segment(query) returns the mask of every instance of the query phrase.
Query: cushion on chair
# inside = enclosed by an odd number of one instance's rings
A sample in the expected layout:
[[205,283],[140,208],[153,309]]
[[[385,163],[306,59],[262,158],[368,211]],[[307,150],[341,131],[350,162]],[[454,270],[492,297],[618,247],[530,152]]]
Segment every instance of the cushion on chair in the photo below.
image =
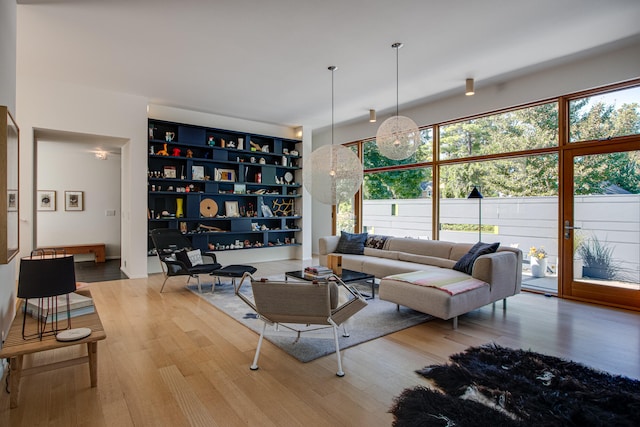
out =
[[193,250],[189,250],[185,249],[175,253],[176,259],[181,262],[185,264],[187,268],[190,268],[199,265],[203,264],[203,261],[201,253],[199,249]]
[[478,242],[464,255],[460,259],[453,267],[453,269],[471,275],[472,273],[473,265],[476,259],[482,255],[488,254],[496,252],[500,244],[499,242],[488,244],[490,243],[486,243]]
[[363,254],[364,250],[364,246],[368,235],[367,233],[355,234],[342,231],[341,236],[335,251],[336,253],[355,254]]

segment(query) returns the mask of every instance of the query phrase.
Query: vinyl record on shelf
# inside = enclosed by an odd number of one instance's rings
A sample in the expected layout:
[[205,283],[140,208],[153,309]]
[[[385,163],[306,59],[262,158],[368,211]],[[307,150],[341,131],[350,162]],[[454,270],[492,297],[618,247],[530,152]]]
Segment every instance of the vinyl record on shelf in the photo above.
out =
[[201,201],[200,206],[200,212],[203,217],[215,217],[218,211],[218,206],[216,202],[212,199],[206,198]]

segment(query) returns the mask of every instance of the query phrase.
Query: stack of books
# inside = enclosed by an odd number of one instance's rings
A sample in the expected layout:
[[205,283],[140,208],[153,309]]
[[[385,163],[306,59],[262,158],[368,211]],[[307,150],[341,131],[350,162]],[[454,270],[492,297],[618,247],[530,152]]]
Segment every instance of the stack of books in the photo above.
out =
[[329,267],[319,266],[312,266],[304,268],[304,274],[305,278],[310,279],[322,279],[326,278],[334,273]]
[[[57,312],[57,320],[62,321],[66,320],[67,314],[67,294],[55,297],[38,299],[39,298],[29,299],[24,310],[35,319],[39,318],[47,323],[55,322]],[[70,316],[75,317],[95,312],[95,309],[92,298],[74,293],[69,294],[69,302]],[[54,298],[57,298],[57,308],[56,306]]]

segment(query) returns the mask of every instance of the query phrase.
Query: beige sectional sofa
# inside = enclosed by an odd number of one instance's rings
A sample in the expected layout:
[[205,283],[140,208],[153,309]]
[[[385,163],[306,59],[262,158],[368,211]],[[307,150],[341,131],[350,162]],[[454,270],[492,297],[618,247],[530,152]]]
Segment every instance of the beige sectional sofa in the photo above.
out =
[[[522,253],[519,249],[500,246],[496,252],[479,256],[475,261],[470,275],[452,268],[470,249],[473,244],[407,238],[387,237],[383,243],[378,239],[373,245],[365,246],[362,254],[346,253],[335,253],[342,256],[342,268],[373,274],[380,280],[379,298],[444,319],[454,319],[454,329],[457,325],[457,316],[502,299],[506,308],[506,298],[520,292],[521,280]],[[319,261],[321,265],[327,266],[327,256],[335,252],[341,236],[326,236],[319,239]]]

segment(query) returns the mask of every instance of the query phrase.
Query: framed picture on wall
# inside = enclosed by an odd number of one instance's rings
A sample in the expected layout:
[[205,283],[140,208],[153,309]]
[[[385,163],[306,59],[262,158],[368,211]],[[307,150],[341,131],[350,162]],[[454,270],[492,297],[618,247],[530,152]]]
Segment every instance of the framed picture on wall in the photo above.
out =
[[52,190],[41,190],[37,192],[37,211],[56,211],[56,191]]
[[82,211],[84,207],[83,191],[65,191],[65,211]]
[[8,190],[7,193],[7,211],[10,212],[14,212],[18,210],[18,190]]

